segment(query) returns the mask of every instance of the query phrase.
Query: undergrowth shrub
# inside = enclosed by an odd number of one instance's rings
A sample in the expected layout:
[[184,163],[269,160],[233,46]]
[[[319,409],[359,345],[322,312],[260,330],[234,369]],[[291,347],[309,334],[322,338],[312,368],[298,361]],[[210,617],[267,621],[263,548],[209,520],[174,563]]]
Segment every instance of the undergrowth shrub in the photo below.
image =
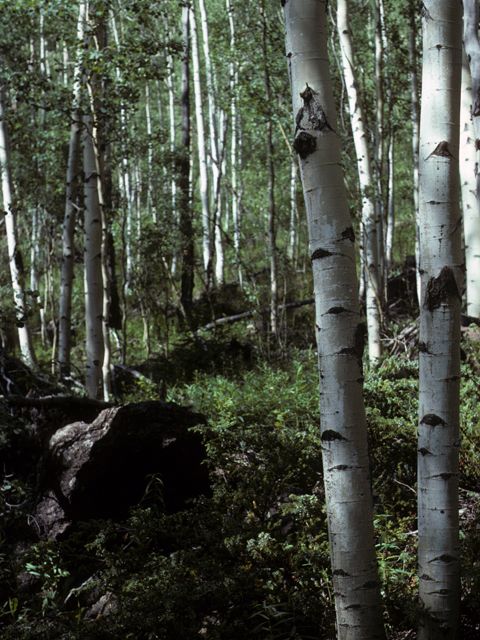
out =
[[[315,354],[298,354],[280,367],[264,364],[231,378],[198,373],[192,383],[171,389],[169,398],[210,416],[208,424],[195,427],[203,435],[212,485],[212,496],[195,499],[187,510],[173,514],[166,513],[160,501],[144,500],[124,523],[105,522],[79,529],[66,540],[57,544],[58,566],[70,574],[74,573],[75,556],[82,559],[82,572],[73,587],[58,584],[57,600],[49,601],[48,611],[21,612],[22,602],[13,614],[5,608],[10,624],[5,626],[5,640],[63,639],[158,638],[174,640],[202,637],[216,639],[330,638],[334,636],[334,611],[322,475],[321,446],[318,412],[318,380]],[[418,362],[390,356],[377,368],[365,372],[365,393],[375,507],[376,540],[387,627],[391,631],[415,627],[417,614],[416,505],[416,432],[418,404]],[[474,493],[478,476],[478,397],[479,381],[473,363],[465,362],[462,389],[462,482]],[[463,531],[464,599],[472,608],[480,604],[478,513]],[[108,595],[114,615],[91,616],[92,592]],[[147,494],[153,481],[146,479]]]

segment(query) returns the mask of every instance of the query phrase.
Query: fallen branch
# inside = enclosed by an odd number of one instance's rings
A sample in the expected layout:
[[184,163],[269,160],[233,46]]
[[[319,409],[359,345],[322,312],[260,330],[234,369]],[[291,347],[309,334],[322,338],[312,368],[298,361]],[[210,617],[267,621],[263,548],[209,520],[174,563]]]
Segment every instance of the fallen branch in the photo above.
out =
[[[221,324],[229,324],[253,316],[258,313],[262,314],[271,312],[271,306],[260,309],[257,309],[230,316],[217,319],[202,327],[203,330],[210,330]],[[294,302],[278,305],[277,308],[280,311],[286,309],[296,308],[314,303],[314,297],[302,301]]]

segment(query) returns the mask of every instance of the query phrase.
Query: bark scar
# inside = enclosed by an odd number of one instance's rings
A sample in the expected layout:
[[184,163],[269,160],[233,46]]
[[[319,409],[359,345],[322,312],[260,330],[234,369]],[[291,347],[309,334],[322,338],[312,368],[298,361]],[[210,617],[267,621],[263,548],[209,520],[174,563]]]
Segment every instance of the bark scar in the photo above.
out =
[[451,298],[457,298],[461,303],[461,298],[453,271],[450,267],[444,266],[437,278],[431,277],[427,284],[424,303],[424,307],[430,312],[432,312],[446,302]]
[[321,132],[334,131],[328,121],[324,110],[318,97],[320,95],[312,89],[306,83],[306,88],[300,95],[304,102],[304,106],[298,111],[296,118],[296,125],[295,136],[299,129],[304,131],[307,130],[313,130]]

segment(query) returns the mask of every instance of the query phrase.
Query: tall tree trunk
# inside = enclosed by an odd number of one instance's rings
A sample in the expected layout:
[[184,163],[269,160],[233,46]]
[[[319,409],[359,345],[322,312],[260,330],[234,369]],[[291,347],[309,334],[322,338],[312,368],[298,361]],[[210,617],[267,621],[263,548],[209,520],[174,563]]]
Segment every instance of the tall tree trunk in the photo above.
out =
[[480,317],[480,220],[479,209],[476,194],[476,161],[475,134],[472,119],[472,86],[470,70],[467,56],[464,50],[462,64],[462,90],[460,128],[460,172],[465,250],[466,276],[466,292],[467,314],[474,317]]
[[179,191],[178,198],[178,205],[180,212],[180,229],[182,260],[181,291],[181,303],[187,318],[187,322],[191,322],[191,315],[193,298],[194,276],[194,245],[190,198],[190,133],[189,58],[190,52],[189,7],[182,7],[182,35],[184,46],[182,60],[181,78],[182,76],[181,108],[182,153],[177,162]]
[[289,233],[288,256],[289,260],[293,263],[295,254],[296,234],[296,219],[297,215],[296,194],[296,174],[297,168],[294,160],[292,157],[290,183],[290,224]]
[[148,183],[147,206],[147,212],[151,214],[153,223],[157,224],[157,214],[153,191],[153,155],[152,132],[150,101],[150,90],[148,80],[145,86],[145,108],[148,142],[148,154],[147,158],[148,166]]
[[267,226],[268,232],[268,252],[270,264],[270,282],[271,330],[277,338],[279,329],[278,324],[277,299],[278,286],[277,263],[276,230],[275,180],[275,172],[273,158],[274,152],[272,134],[272,99],[270,78],[268,61],[267,38],[267,19],[265,9],[265,2],[262,0],[261,10],[262,24],[262,48],[266,104],[267,115],[266,128],[267,165],[268,169],[268,222]]
[[416,36],[417,34],[413,2],[410,7],[409,53],[411,97],[412,115],[411,113],[412,127],[413,174],[413,190],[415,213],[415,251],[417,292],[419,303],[420,303],[422,293],[421,288],[421,264],[420,241],[419,202],[419,144],[420,122],[420,107],[418,82],[417,63]]
[[237,195],[237,164],[239,160],[237,153],[238,131],[238,121],[236,97],[236,90],[238,83],[238,72],[233,57],[236,49],[235,34],[235,27],[230,0],[226,0],[226,8],[228,13],[230,32],[230,54],[232,57],[229,70],[230,78],[231,110],[231,149],[230,153],[232,198],[232,214],[234,229],[234,246],[238,272],[239,286],[243,290],[243,275],[240,254],[240,212],[239,199]]
[[31,337],[26,320],[26,302],[23,281],[24,277],[23,262],[17,238],[16,216],[13,204],[13,193],[7,124],[5,118],[5,88],[3,83],[0,87],[0,166],[2,183],[3,206],[8,249],[8,256],[13,290],[21,357],[28,366],[34,367],[36,363]]
[[373,508],[365,412],[362,395],[362,361],[364,330],[360,315],[355,258],[354,236],[341,165],[337,120],[328,61],[326,1],[310,0],[287,0],[285,4],[286,48],[292,92],[293,112],[296,128],[294,147],[298,155],[307,213],[316,303],[316,321],[318,346],[322,451],[335,601],[337,616],[337,636],[339,640],[373,638],[384,638],[380,588],[377,566],[373,522]]
[[[472,98],[471,113],[475,138],[476,160],[475,166],[476,188],[475,188],[477,203],[476,215],[478,219],[480,208],[480,93],[480,45],[478,36],[479,18],[479,6],[477,0],[464,0],[464,44],[470,68],[471,78]],[[477,270],[472,263],[467,264],[467,308],[472,297],[480,295],[478,292],[480,288],[477,283],[477,291],[473,294],[472,287],[473,280],[477,280],[476,274]],[[477,302],[474,307],[478,310],[473,314],[473,308],[468,312],[475,316],[479,316]],[[471,241],[472,237],[469,233],[469,238],[465,240],[467,246]],[[470,252],[470,256],[479,253],[478,251]],[[472,294],[469,297],[469,288]],[[477,257],[472,260],[478,261]]]
[[428,613],[421,621],[418,640],[458,639],[460,593],[460,565],[458,501],[459,447],[460,331],[461,298],[459,292],[462,288],[461,217],[459,205],[459,128],[462,45],[461,0],[430,0],[421,9],[423,20],[423,61],[420,139],[420,232],[422,263],[422,291],[419,352],[420,383],[418,442],[418,520],[419,596]]
[[375,208],[376,212],[377,243],[379,291],[380,298],[383,299],[384,284],[386,272],[384,237],[386,224],[385,216],[383,178],[384,166],[384,60],[385,53],[384,46],[384,16],[382,0],[373,0],[375,31],[374,37],[375,43],[374,72],[375,102],[376,102],[375,117],[374,158],[374,171],[376,186]]
[[[82,57],[79,51],[75,67],[74,76],[73,109],[66,182],[66,197],[65,214],[63,226],[62,259],[60,282],[59,339],[59,350],[58,359],[61,374],[67,377],[70,373],[71,331],[72,291],[74,264],[74,238],[77,204],[78,186],[77,182],[80,153],[80,142],[82,130],[82,124],[79,106],[81,87],[81,77]],[[80,5],[77,29],[77,41],[83,44],[85,31],[86,7],[86,2],[82,1]]]
[[193,4],[190,13],[191,44],[193,67],[193,79],[195,98],[195,107],[197,131],[197,142],[199,162],[200,182],[200,191],[202,210],[203,252],[203,259],[205,274],[205,280],[208,288],[212,283],[211,281],[213,274],[213,265],[210,264],[211,242],[210,215],[210,207],[206,149],[201,80],[200,77],[200,62],[199,57],[196,18]]
[[388,179],[387,219],[387,223],[385,249],[385,256],[388,269],[391,268],[393,261],[393,249],[394,233],[395,217],[394,194],[395,183],[394,176],[395,172],[394,155],[394,133],[392,129],[390,136],[388,155],[389,160],[388,164],[389,168]]
[[378,266],[378,244],[374,194],[375,186],[371,164],[366,122],[361,97],[359,92],[352,37],[349,24],[349,5],[348,0],[338,0],[337,11],[337,24],[341,47],[345,79],[349,101],[351,121],[356,152],[360,187],[362,198],[362,223],[364,238],[364,258],[366,293],[366,307],[369,353],[370,362],[374,364],[378,362],[382,354],[382,346],[380,338],[381,318],[381,290]]
[[[86,387],[89,397],[93,398],[97,397],[99,382],[103,380],[104,398],[108,398],[110,387],[110,357],[108,324],[109,318],[109,302],[107,258],[108,252],[108,236],[102,186],[103,161],[101,155],[103,146],[101,138],[99,101],[101,94],[101,83],[97,72],[86,69],[85,84],[88,90],[90,104],[88,113],[83,117],[84,133],[83,137],[84,149],[84,198],[85,214],[84,233],[86,340]],[[100,50],[103,46],[103,24],[95,24],[90,21],[90,15],[94,15],[94,2],[88,7],[87,20],[89,31],[87,38],[88,46]]]

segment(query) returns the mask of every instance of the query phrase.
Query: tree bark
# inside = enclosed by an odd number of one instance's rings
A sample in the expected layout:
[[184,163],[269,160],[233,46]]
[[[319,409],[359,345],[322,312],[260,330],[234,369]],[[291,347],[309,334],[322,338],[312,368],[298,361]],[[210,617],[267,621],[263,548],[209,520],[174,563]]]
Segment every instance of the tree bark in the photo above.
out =
[[460,172],[465,252],[466,274],[466,293],[467,315],[473,317],[480,317],[480,220],[479,209],[476,194],[476,162],[475,135],[472,119],[472,86],[470,70],[467,56],[464,50],[462,64],[462,87],[460,133]]
[[422,261],[422,294],[420,320],[419,364],[418,497],[419,596],[428,613],[420,621],[419,640],[458,639],[460,594],[460,564],[458,502],[459,447],[460,334],[461,292],[462,286],[461,217],[459,205],[459,129],[462,46],[461,0],[429,0],[428,5],[421,5],[423,24],[423,61],[420,139],[420,238]]
[[23,262],[17,237],[16,214],[13,203],[13,193],[7,123],[5,119],[5,88],[3,83],[0,87],[0,166],[2,183],[3,206],[8,249],[8,255],[13,292],[21,357],[29,367],[35,367],[36,359],[25,315],[27,311],[23,280],[24,276]]
[[179,191],[178,198],[178,205],[180,213],[180,228],[182,259],[181,292],[181,302],[187,317],[187,321],[191,322],[191,315],[193,298],[194,276],[194,247],[190,197],[190,108],[189,85],[190,73],[189,69],[190,41],[189,18],[189,7],[182,7],[182,35],[184,45],[181,74],[182,78],[181,111],[182,152],[177,162]]
[[271,331],[277,338],[278,334],[277,296],[278,288],[277,265],[276,228],[275,181],[275,172],[273,160],[273,154],[274,152],[272,134],[272,101],[270,77],[267,56],[267,19],[265,9],[265,4],[263,0],[261,7],[262,27],[262,49],[264,72],[264,77],[266,104],[266,142],[268,177],[268,219],[267,223],[268,243],[268,251],[270,268]]
[[412,129],[413,173],[413,190],[415,213],[415,248],[416,270],[417,295],[420,303],[421,297],[421,267],[419,213],[419,142],[420,120],[420,107],[418,83],[417,62],[418,57],[416,47],[416,33],[417,35],[414,7],[411,3],[410,13],[409,48],[410,78],[412,115],[411,113]]
[[287,0],[285,4],[286,46],[296,128],[294,147],[298,155],[307,213],[315,292],[319,374],[322,451],[335,601],[337,617],[337,636],[339,640],[367,638],[384,638],[380,589],[375,548],[372,497],[365,412],[362,394],[363,389],[362,362],[364,330],[360,315],[355,258],[354,236],[341,166],[337,121],[327,53],[327,21],[326,2],[317,0]]
[[193,79],[195,99],[195,107],[197,131],[197,148],[199,161],[200,183],[200,191],[202,211],[203,251],[203,261],[205,273],[205,280],[208,288],[211,284],[211,279],[213,274],[210,262],[211,246],[210,211],[210,207],[206,149],[205,138],[205,133],[200,67],[196,19],[194,5],[191,6],[190,13],[191,44],[193,67]]
[[381,285],[379,275],[379,269],[377,229],[375,206],[375,186],[370,159],[366,121],[361,98],[358,88],[358,84],[352,37],[349,22],[349,5],[348,0],[338,0],[337,11],[337,24],[341,47],[345,79],[349,101],[351,121],[356,151],[360,188],[362,196],[362,222],[364,241],[364,257],[366,296],[366,307],[369,353],[370,362],[374,364],[378,362],[382,354],[382,347],[380,338],[381,318]]
[[[68,376],[70,372],[71,328],[72,291],[74,264],[74,236],[77,206],[78,186],[77,182],[80,153],[80,144],[82,129],[82,122],[79,107],[81,88],[81,77],[82,57],[79,52],[75,66],[74,77],[73,108],[66,181],[66,197],[65,214],[63,226],[62,259],[60,282],[59,339],[59,353],[58,358],[61,376]],[[80,5],[77,29],[77,39],[79,43],[84,41],[86,12],[86,4],[83,0]]]

